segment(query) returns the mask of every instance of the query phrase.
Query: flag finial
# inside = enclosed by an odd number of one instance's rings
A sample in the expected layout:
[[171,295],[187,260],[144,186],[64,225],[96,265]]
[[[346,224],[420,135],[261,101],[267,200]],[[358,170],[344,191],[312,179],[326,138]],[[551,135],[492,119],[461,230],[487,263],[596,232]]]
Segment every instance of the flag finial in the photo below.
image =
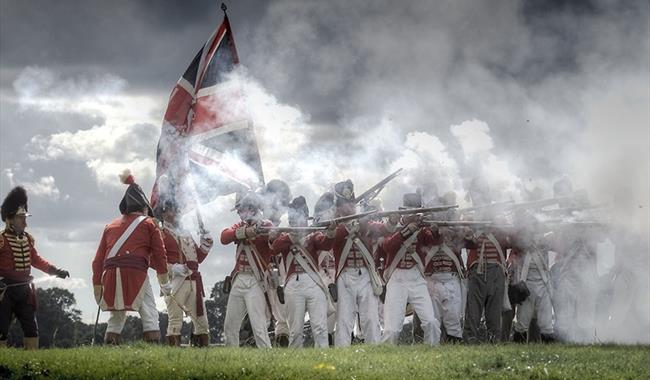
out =
[[227,5],[226,7],[225,3],[222,3],[221,5],[221,9],[224,13],[225,14],[227,9]]

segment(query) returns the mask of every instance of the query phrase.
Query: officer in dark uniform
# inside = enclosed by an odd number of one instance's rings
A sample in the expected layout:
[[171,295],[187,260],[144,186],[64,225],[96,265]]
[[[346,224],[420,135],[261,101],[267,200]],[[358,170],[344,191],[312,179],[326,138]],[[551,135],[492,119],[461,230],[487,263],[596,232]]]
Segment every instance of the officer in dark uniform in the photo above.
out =
[[35,289],[32,283],[31,268],[32,266],[51,275],[55,275],[60,278],[70,277],[68,271],[57,268],[39,256],[34,244],[34,238],[25,231],[27,224],[26,219],[28,215],[27,194],[24,188],[16,187],[9,192],[1,206],[1,218],[7,225],[0,233],[0,348],[7,346],[7,334],[14,315],[21,324],[24,335],[23,346],[27,349],[38,349],[38,329],[35,315],[36,307]]

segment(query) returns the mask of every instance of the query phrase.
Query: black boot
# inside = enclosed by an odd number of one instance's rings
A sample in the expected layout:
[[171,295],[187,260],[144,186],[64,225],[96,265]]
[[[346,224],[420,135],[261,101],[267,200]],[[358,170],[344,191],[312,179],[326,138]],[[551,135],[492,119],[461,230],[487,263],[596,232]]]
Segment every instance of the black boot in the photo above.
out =
[[462,344],[463,342],[463,338],[449,335],[446,338],[447,342],[451,344]]
[[554,334],[541,334],[541,342],[545,344],[553,343],[556,341],[553,335]]
[[527,343],[528,338],[527,334],[528,336],[527,332],[519,332],[515,330],[514,334],[513,335],[513,342],[516,343],[523,343],[523,344]]
[[289,339],[288,335],[284,334],[279,334],[276,338],[276,346],[281,347],[288,347],[289,345]]
[[328,342],[330,347],[333,347],[334,345],[334,335],[335,334],[332,333],[328,334]]

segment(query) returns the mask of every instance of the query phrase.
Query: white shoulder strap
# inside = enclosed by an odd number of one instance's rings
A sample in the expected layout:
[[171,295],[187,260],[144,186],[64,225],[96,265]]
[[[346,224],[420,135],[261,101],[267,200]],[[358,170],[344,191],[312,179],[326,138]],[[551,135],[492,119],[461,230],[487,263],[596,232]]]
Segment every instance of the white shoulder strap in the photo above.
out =
[[403,242],[401,246],[390,265],[385,272],[385,279],[389,279],[392,274],[401,260],[404,258],[406,251],[411,245],[416,238],[419,233],[419,229]]
[[506,261],[504,253],[498,241],[495,237],[490,231],[486,236],[495,247],[499,255],[501,263],[500,264],[505,272],[507,272],[506,267]]
[[531,252],[526,252],[523,262],[519,281],[525,282],[526,281],[530,265],[531,257]]
[[453,261],[456,267],[457,272],[460,278],[464,278],[464,275],[462,271],[462,267],[458,258],[453,252],[447,245],[443,243],[441,246],[442,247],[442,251]]
[[346,239],[347,239],[341,254],[341,256],[339,260],[339,264],[336,273],[336,277],[338,277],[344,266],[350,251],[354,239],[354,235],[348,235]]
[[131,223],[120,237],[113,246],[106,257],[106,259],[112,258],[112,257],[116,256],[119,251],[123,245],[131,235],[140,223],[146,219],[146,216],[142,215],[132,221]]

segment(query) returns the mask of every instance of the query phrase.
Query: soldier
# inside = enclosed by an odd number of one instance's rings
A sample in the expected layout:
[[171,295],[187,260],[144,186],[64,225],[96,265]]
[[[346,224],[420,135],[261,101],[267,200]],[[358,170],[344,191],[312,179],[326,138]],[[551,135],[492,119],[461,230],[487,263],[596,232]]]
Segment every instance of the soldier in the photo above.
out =
[[[275,179],[268,182],[262,191],[263,211],[264,218],[268,219],[276,226],[280,225],[282,216],[286,213],[288,205],[291,200],[291,190],[286,182]],[[271,286],[268,290],[272,309],[272,313],[275,320],[275,345],[286,348],[289,344],[289,331],[287,306],[278,301],[277,286]],[[269,264],[276,268],[269,268],[272,270],[277,270],[278,277],[278,281],[283,284],[286,280],[286,269],[281,256],[279,256],[279,262],[270,262]]]
[[7,346],[8,331],[14,315],[20,323],[23,331],[23,348],[33,350],[38,349],[38,328],[35,314],[36,310],[36,296],[31,274],[31,266],[52,275],[62,278],[69,277],[69,272],[55,267],[40,256],[35,248],[34,239],[30,234],[26,232],[28,211],[27,194],[24,188],[18,186],[10,191],[0,207],[1,219],[6,224],[4,230],[0,232],[0,348]]
[[273,225],[270,221],[262,219],[261,210],[262,205],[260,197],[251,191],[240,198],[234,206],[242,220],[228,228],[224,229],[221,234],[221,243],[225,245],[236,243],[236,253],[235,266],[231,274],[224,283],[224,292],[229,294],[224,325],[225,342],[226,346],[239,347],[239,332],[244,316],[248,313],[257,348],[270,348],[271,344],[268,332],[269,321],[271,316],[271,310],[266,273],[271,255],[269,244],[268,235],[257,233],[257,226],[272,227]]
[[[436,228],[423,227],[419,222],[420,216],[416,215],[404,215],[402,219],[403,228],[386,238],[383,243],[383,247],[386,257],[386,269],[384,275],[387,280],[385,307],[385,323],[382,341],[396,344],[403,325],[407,303],[411,305],[421,321],[425,344],[433,346],[438,344],[440,339],[440,328],[439,323],[435,316],[432,302],[427,287],[427,283],[424,277],[424,267],[427,253],[432,246],[440,244],[441,239]],[[403,196],[403,208],[422,208],[422,202],[420,193],[408,193]]]
[[512,258],[513,284],[525,283],[530,295],[516,308],[516,321],[514,325],[513,341],[517,343],[526,343],[528,339],[528,331],[532,319],[536,318],[541,335],[541,340],[546,343],[554,341],[553,336],[553,312],[551,298],[552,291],[548,259],[548,240],[550,235],[542,235],[538,232],[540,225],[530,218],[523,228],[517,232],[517,237],[514,244],[516,248],[511,251]]
[[135,183],[131,172],[127,170],[119,177],[128,187],[118,207],[122,215],[106,226],[94,259],[92,263],[94,292],[96,300],[102,310],[110,312],[105,337],[106,344],[120,344],[121,332],[126,321],[126,311],[138,311],[142,320],[144,340],[151,343],[160,342],[159,320],[153,292],[147,273],[149,266],[156,270],[162,294],[169,295],[172,288],[168,278],[165,250],[160,229],[152,217],[153,213],[147,198],[139,185]]
[[163,239],[166,251],[168,267],[171,277],[172,293],[164,298],[167,305],[168,316],[167,339],[170,346],[181,346],[181,331],[184,311],[191,318],[193,325],[193,333],[196,338],[197,346],[205,347],[209,345],[209,328],[204,301],[205,296],[201,274],[198,269],[200,263],[204,262],[214,242],[207,231],[202,231],[200,235],[200,246],[196,245],[190,233],[179,226],[179,210],[176,202],[170,199],[163,202],[162,212],[163,226]]
[[[319,251],[318,256],[318,263],[321,274],[330,292],[330,298],[335,305],[337,301],[336,286],[335,276],[336,278],[336,265],[332,249]],[[336,210],[334,202],[334,195],[330,192],[326,192],[317,201],[314,208],[314,223],[321,221],[334,219]],[[334,334],[336,323],[336,308],[328,309],[327,324],[329,345],[334,346]]]
[[491,228],[478,228],[472,235],[471,231],[466,235],[464,244],[468,251],[467,265],[468,269],[468,285],[463,336],[464,341],[468,343],[477,343],[481,340],[479,336],[479,326],[484,313],[487,332],[487,340],[493,343],[499,341],[501,337],[501,317],[503,309],[510,308],[509,301],[505,298],[507,274],[505,251],[509,248],[507,234]]
[[465,298],[463,289],[466,285],[465,269],[461,255],[461,251],[463,242],[459,242],[459,233],[448,228],[440,228],[440,234],[442,238],[441,244],[432,247],[427,254],[425,272],[429,293],[432,299],[435,314],[444,328],[447,341],[454,343],[462,343],[462,319]]
[[[315,348],[328,348],[327,312],[331,302],[328,287],[319,272],[318,261],[318,252],[330,250],[334,234],[334,223],[325,234],[319,232],[309,233],[298,231],[283,234],[273,241],[272,248],[273,253],[282,255],[287,266],[287,279],[285,285],[285,297],[288,311],[289,331],[289,347],[298,348],[303,346],[303,336],[305,313],[308,311]],[[306,227],[309,213],[304,196],[298,196],[289,205],[289,223],[291,227]]]
[[[336,264],[336,277],[338,301],[336,310],[337,318],[335,337],[335,345],[338,347],[351,345],[351,337],[356,319],[356,310],[363,321],[362,331],[366,343],[378,343],[380,339],[380,328],[378,312],[379,295],[383,292],[383,284],[377,272],[371,251],[373,240],[385,233],[384,223],[365,220],[354,220],[341,224],[337,227],[333,247],[333,251]],[[336,183],[334,190],[336,201],[336,212],[338,217],[353,215],[356,210],[353,182],[348,181]]]

